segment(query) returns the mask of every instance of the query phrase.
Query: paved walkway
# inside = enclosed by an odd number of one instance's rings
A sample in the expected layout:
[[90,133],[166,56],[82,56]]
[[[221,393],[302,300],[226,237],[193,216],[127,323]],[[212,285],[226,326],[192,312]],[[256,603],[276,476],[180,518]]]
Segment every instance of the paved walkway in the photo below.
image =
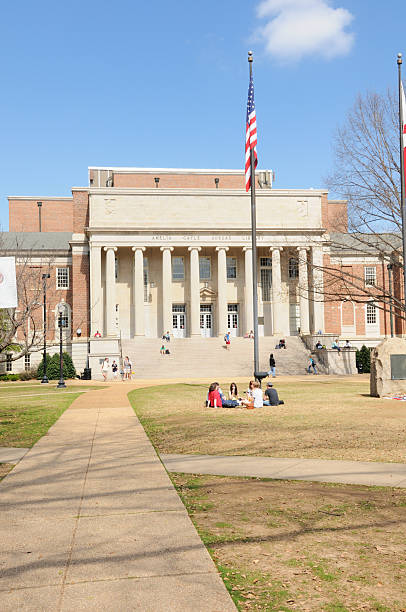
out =
[[179,455],[175,454],[161,455],[161,459],[168,471],[188,473],[248,477],[313,481],[376,486],[406,487],[406,464],[308,459],[256,457],[248,456]]
[[49,431],[24,457],[0,484],[0,543],[0,609],[4,612],[19,610],[27,612],[111,611],[172,612],[235,612],[235,607],[170,480],[125,396],[137,384],[91,391],[78,398]]
[[0,463],[4,463],[15,464],[19,462],[22,458],[28,451],[30,449],[26,448],[2,447],[0,447]]

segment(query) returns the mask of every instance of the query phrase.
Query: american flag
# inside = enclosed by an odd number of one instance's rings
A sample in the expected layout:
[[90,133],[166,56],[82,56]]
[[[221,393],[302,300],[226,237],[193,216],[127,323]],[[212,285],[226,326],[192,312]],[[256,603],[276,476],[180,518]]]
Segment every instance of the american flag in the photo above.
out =
[[258,163],[256,150],[257,140],[256,115],[254,97],[254,88],[252,75],[251,74],[248,92],[246,123],[246,132],[245,155],[245,175],[246,191],[248,192],[251,186],[250,150],[253,149],[254,159],[254,167],[256,168]]

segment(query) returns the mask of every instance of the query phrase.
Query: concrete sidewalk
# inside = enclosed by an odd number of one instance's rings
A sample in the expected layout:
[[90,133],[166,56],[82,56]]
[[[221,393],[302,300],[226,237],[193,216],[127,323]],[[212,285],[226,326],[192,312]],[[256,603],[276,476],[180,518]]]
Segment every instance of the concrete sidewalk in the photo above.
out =
[[235,612],[235,607],[165,470],[128,402],[127,393],[137,384],[91,391],[78,398],[49,431],[24,457],[0,484],[0,548],[0,609],[4,612],[24,611],[70,612],[74,610],[98,611],[185,612]]
[[162,460],[168,471],[185,473],[264,478],[294,480],[300,480],[373,486],[406,487],[406,464],[308,459],[258,457],[246,456],[181,455],[176,454],[160,455]]
[[15,464],[19,462],[22,458],[28,451],[30,449],[26,448],[4,447],[0,447],[0,463],[6,463]]

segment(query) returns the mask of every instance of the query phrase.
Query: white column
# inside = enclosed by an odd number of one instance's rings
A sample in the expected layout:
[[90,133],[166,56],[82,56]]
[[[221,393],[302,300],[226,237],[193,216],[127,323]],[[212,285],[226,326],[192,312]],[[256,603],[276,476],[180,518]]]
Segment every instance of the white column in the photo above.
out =
[[172,328],[172,277],[171,254],[173,247],[165,246],[159,248],[162,252],[162,322],[163,326],[162,333],[171,332]]
[[317,333],[320,329],[323,333],[325,328],[324,321],[324,311],[323,288],[323,248],[321,247],[313,247],[311,252],[312,254],[312,277],[313,283],[312,292],[314,319],[314,328],[313,332]]
[[106,319],[106,336],[117,336],[116,321],[116,304],[115,259],[115,253],[118,249],[115,247],[104,247],[106,254],[106,293],[105,297]]
[[300,326],[301,334],[306,335],[310,333],[309,326],[309,288],[308,279],[307,256],[307,252],[308,248],[304,247],[298,247],[298,255],[299,281],[298,286],[300,310]]
[[97,331],[103,335],[103,309],[101,287],[101,246],[90,246],[90,302],[91,336],[94,337]]
[[282,251],[282,247],[271,247],[272,257],[272,304],[273,326],[273,335],[282,335],[283,331],[282,312],[282,287],[281,264],[280,252]]
[[220,246],[222,247],[215,247],[218,254],[218,259],[217,280],[218,284],[217,289],[217,331],[219,336],[224,335],[227,330],[227,275],[226,254],[230,247]]
[[190,336],[196,336],[200,335],[200,284],[199,261],[199,252],[202,247],[188,247],[190,254]]
[[145,251],[145,247],[131,247],[134,254],[133,277],[133,296],[134,318],[135,336],[145,336],[144,315],[144,277],[143,252]]
[[252,264],[252,247],[244,247],[243,250],[245,253],[245,285],[244,289],[245,311],[245,332],[248,332],[254,329],[253,314],[253,297]]

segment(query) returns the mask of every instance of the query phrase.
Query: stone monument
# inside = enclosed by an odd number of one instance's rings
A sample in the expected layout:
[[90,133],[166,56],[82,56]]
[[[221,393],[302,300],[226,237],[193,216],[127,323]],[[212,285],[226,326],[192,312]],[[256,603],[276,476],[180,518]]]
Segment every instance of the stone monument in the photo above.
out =
[[379,397],[401,393],[406,395],[406,340],[399,338],[388,338],[376,346],[371,355],[370,394],[374,397]]

